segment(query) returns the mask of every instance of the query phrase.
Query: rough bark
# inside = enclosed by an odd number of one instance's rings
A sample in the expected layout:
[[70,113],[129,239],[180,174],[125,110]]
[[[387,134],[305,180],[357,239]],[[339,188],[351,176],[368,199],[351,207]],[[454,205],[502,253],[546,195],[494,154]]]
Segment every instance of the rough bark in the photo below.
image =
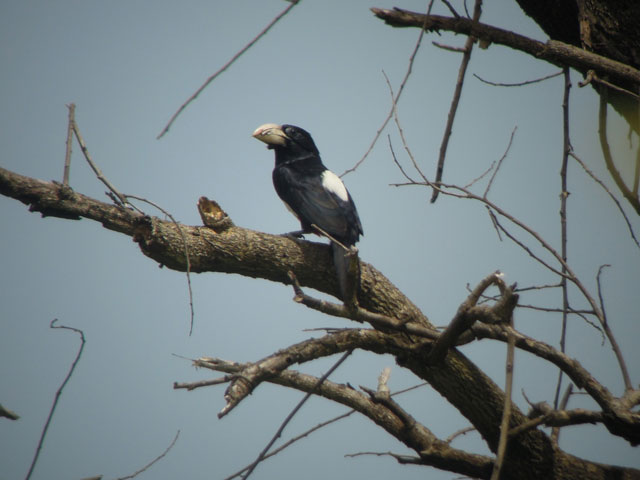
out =
[[[339,291],[328,245],[266,234],[234,226],[229,221],[226,228],[219,231],[206,227],[180,225],[138,213],[125,208],[104,203],[75,192],[68,187],[23,176],[0,168],[0,194],[19,200],[29,205],[31,211],[67,219],[88,219],[100,222],[104,227],[132,237],[146,256],[172,269],[183,271],[187,269],[185,245],[189,252],[191,272],[217,272],[232,273],[284,283],[290,283],[288,272],[293,271],[301,284],[338,297]],[[428,365],[430,343],[422,339],[404,335],[378,332],[375,336],[358,335],[350,346],[380,353],[392,353],[399,363],[427,381],[466,417],[477,429],[493,451],[497,446],[504,395],[497,385],[461,353],[453,349],[439,365]],[[640,478],[640,471],[598,464],[574,457],[559,450],[541,430],[533,429],[520,434],[509,442],[509,455],[503,470],[503,479],[571,479]],[[362,280],[358,295],[361,306],[371,311],[430,327],[429,321],[411,301],[372,266],[361,262]],[[469,474],[477,460],[477,477],[486,478],[486,463],[478,459],[465,464],[458,456],[447,464],[445,454],[438,454],[438,443],[421,443],[430,436],[405,437],[408,433],[400,429],[401,439],[414,441],[424,463]],[[511,427],[523,424],[528,419],[515,407],[511,419]],[[277,376],[267,381],[284,382],[283,377]],[[310,388],[295,382],[290,385],[301,389]]]
[[[633,67],[640,70],[640,37],[639,33],[640,17],[640,2],[633,0],[516,0],[520,6],[545,32],[550,38],[564,42]],[[627,95],[612,91],[607,99],[637,133],[639,130],[639,109],[638,101]],[[639,86],[622,81],[618,85],[639,95]],[[600,87],[595,83],[595,89]]]

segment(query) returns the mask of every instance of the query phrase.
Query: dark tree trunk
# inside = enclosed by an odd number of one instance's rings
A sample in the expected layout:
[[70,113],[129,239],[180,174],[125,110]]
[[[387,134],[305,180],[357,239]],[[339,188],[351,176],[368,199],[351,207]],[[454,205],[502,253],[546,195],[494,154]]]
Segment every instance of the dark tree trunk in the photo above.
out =
[[[535,21],[551,39],[558,40],[590,51],[633,67],[640,70],[640,1],[636,0],[516,0],[525,13]],[[639,103],[629,95],[609,89],[608,99],[612,106],[624,117],[635,132],[640,132],[639,117]],[[636,94],[640,94],[636,86],[621,83],[619,86]],[[598,89],[598,83],[593,86]]]

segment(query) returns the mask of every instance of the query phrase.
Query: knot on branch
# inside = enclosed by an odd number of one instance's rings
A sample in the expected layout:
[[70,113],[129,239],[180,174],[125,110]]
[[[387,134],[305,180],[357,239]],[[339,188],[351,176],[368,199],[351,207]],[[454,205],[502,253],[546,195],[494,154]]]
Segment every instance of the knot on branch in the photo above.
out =
[[43,218],[49,216],[66,219],[77,220],[81,219],[80,215],[70,211],[60,204],[69,201],[73,201],[75,197],[75,193],[70,186],[60,183],[54,181],[53,184],[56,188],[51,190],[50,195],[45,194],[31,198],[25,198],[22,202],[29,203],[29,212],[40,212]]
[[150,246],[153,240],[155,228],[153,218],[147,214],[136,219],[132,238],[134,242],[138,243],[140,247],[143,251]]
[[203,224],[217,233],[221,233],[226,230],[234,226],[234,223],[228,215],[215,200],[211,200],[204,196],[199,198],[197,205]]
[[[517,305],[519,296],[513,292],[515,285],[507,286],[502,278],[502,274],[498,271],[489,275],[479,283],[467,298],[460,306],[456,314],[445,331],[439,337],[435,343],[427,359],[427,363],[432,365],[441,362],[446,356],[448,350],[454,346],[466,343],[471,340],[464,335],[472,326],[477,321],[490,324],[509,324],[514,310]],[[492,285],[497,286],[500,291],[500,298],[492,305],[476,305],[484,293]]]

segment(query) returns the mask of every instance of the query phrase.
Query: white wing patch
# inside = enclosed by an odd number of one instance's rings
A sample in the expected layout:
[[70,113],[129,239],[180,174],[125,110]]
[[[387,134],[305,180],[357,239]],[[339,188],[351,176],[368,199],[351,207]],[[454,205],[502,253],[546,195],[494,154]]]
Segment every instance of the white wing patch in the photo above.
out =
[[329,170],[325,170],[322,174],[322,184],[325,189],[335,195],[343,201],[348,203],[348,194],[347,190],[342,181],[338,176]]

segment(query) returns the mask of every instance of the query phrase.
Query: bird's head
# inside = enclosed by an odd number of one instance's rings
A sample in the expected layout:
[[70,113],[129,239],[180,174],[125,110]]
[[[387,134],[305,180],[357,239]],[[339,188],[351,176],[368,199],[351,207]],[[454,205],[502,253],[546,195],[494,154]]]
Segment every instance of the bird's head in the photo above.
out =
[[270,123],[259,126],[253,133],[253,137],[267,144],[268,148],[276,150],[276,155],[280,152],[285,154],[289,157],[295,157],[318,156],[319,152],[310,134],[302,128],[290,125],[279,125]]

